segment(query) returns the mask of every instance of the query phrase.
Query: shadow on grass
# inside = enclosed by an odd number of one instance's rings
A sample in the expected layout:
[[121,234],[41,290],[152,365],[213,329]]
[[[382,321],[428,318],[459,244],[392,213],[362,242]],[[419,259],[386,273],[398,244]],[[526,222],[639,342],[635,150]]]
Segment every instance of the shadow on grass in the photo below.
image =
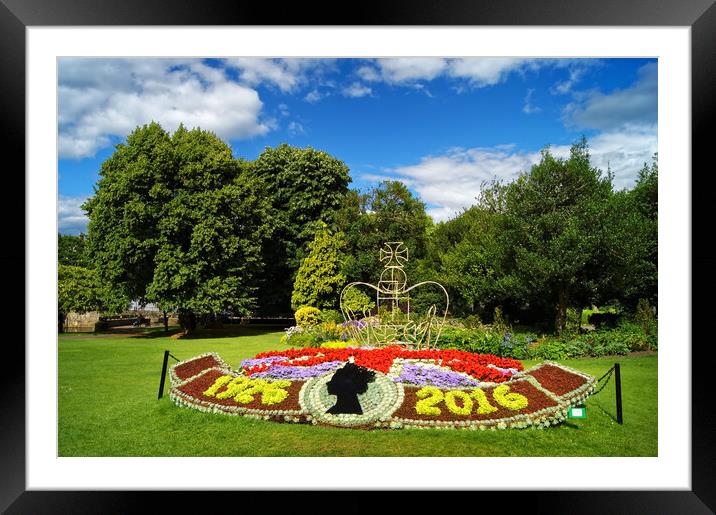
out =
[[612,421],[617,422],[618,422],[616,415],[608,411],[595,399],[593,403],[593,405],[597,408],[604,414],[609,417]]
[[258,336],[269,333],[282,331],[286,328],[282,325],[261,324],[244,326],[236,325],[229,325],[217,328],[200,328],[187,335],[183,331],[179,326],[170,326],[166,332],[163,326],[150,328],[134,327],[117,327],[105,331],[89,332],[68,332],[59,334],[76,339],[121,338],[156,339],[161,338],[170,338],[180,340],[223,338],[246,336]]
[[[206,339],[235,337],[244,336],[258,336],[269,333],[282,331],[286,328],[282,325],[270,325],[251,325],[247,326],[229,325],[220,328],[198,329],[189,334],[184,334],[181,330],[177,330],[169,336],[178,340]],[[137,337],[152,338],[168,335],[162,331],[156,336],[151,332]]]
[[169,330],[165,331],[163,326],[149,328],[143,327],[117,327],[102,331],[98,331],[84,334],[95,338],[105,338],[120,337],[124,338],[128,337],[133,338],[151,338],[170,337],[181,332],[180,326],[169,326]]

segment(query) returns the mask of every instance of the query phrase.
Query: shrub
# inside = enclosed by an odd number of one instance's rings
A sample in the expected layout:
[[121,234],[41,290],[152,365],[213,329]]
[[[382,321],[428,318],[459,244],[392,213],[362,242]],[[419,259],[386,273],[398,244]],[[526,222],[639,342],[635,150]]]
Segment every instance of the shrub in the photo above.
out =
[[530,357],[533,358],[548,360],[561,360],[566,359],[569,355],[569,345],[565,341],[558,339],[543,339],[530,349]]
[[655,320],[647,335],[640,325],[629,322],[622,322],[616,330],[612,331],[621,341],[625,342],[631,351],[653,350],[658,347],[658,330]]
[[441,332],[439,339],[437,341],[437,345],[439,348],[465,350],[469,342],[468,331],[462,327],[450,325],[446,325]]
[[511,330],[510,326],[505,320],[503,314],[502,308],[498,305],[494,310],[494,314],[493,318],[492,329],[499,334],[502,335]]
[[608,355],[625,355],[631,351],[644,350],[647,345],[647,339],[639,327],[634,324],[623,323],[616,329],[596,331],[563,340],[566,346],[568,358],[576,358],[589,356],[596,357]]
[[287,343],[293,347],[310,347],[314,346],[314,336],[308,331],[303,331],[296,333],[289,338],[288,337]]
[[355,287],[351,287],[345,291],[342,300],[342,307],[347,310],[356,314],[360,314],[363,316],[367,316],[369,311],[375,307],[375,302],[373,302],[369,296]]
[[508,332],[502,336],[497,356],[519,359],[523,359],[527,358],[529,354],[528,349],[529,344],[534,340],[530,335],[520,337]]
[[321,322],[321,310],[317,308],[308,306],[304,306],[295,311],[295,317],[297,325],[302,328],[305,328],[316,325]]
[[501,334],[494,330],[478,329],[470,329],[453,326],[446,326],[443,330],[437,343],[439,348],[448,348],[483,354],[490,354],[518,359],[526,359],[529,355],[528,347],[534,340],[533,335],[515,335],[511,333]]
[[630,351],[629,345],[625,342],[619,339],[607,339],[604,343],[604,355],[627,355]]
[[649,304],[648,300],[644,299],[639,299],[634,318],[635,323],[640,326],[646,338],[647,343],[646,348],[647,350],[651,350],[653,341],[651,336],[655,336],[657,332],[657,325],[655,316],[653,311]]
[[334,322],[328,322],[305,327],[295,326],[287,329],[285,334],[281,338],[281,343],[287,344],[296,347],[320,347],[324,342],[343,340],[347,337],[342,326],[338,325]]
[[592,355],[596,357],[601,356],[618,354],[623,355],[628,354],[629,350],[629,344],[624,341],[624,333],[617,331],[600,331],[593,335],[593,340]]
[[343,322],[343,315],[339,311],[332,309],[323,309],[320,315],[321,321],[325,323],[328,322],[332,322],[337,324]]
[[463,325],[467,328],[472,329],[482,329],[483,325],[479,316],[474,314],[466,316],[462,321]]
[[493,331],[487,331],[471,330],[468,342],[468,346],[465,350],[477,353],[499,355],[501,351],[502,337],[501,335]]
[[318,337],[324,341],[341,339],[341,338],[344,333],[344,328],[334,322],[325,322],[315,327],[314,332],[317,332]]
[[592,339],[589,338],[587,334],[583,336],[571,339],[572,340],[567,341],[567,353],[569,358],[578,358],[592,356],[593,354],[593,350]]

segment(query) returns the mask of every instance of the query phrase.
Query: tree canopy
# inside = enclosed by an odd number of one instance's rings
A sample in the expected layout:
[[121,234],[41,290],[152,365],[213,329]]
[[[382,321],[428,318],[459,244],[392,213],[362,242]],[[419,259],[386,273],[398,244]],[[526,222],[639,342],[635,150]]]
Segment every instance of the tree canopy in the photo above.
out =
[[266,264],[264,278],[260,285],[258,311],[263,313],[280,314],[291,314],[291,293],[295,277],[308,245],[316,231],[318,222],[330,220],[333,212],[341,207],[350,179],[348,167],[341,161],[325,152],[311,148],[298,148],[283,144],[273,148],[267,147],[256,160],[246,164],[247,173],[265,185],[265,195],[271,206],[273,237],[263,246],[263,259]]
[[151,301],[177,310],[191,330],[196,315],[219,313],[226,310],[239,314],[248,314],[255,304],[258,276],[262,271],[261,247],[271,234],[271,217],[262,184],[243,172],[241,165],[234,159],[230,148],[212,133],[200,129],[186,130],[182,125],[171,137],[156,122],[135,130],[103,165],[95,194],[84,205],[89,217],[89,243],[94,262],[100,275],[131,298]]

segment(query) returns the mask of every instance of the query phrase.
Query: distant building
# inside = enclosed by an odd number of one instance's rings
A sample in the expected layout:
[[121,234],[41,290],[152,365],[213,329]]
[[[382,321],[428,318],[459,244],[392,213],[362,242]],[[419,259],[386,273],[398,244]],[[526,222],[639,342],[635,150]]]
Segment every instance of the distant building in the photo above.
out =
[[129,307],[129,311],[139,311],[154,312],[158,312],[158,313],[162,311],[154,303],[149,303],[143,306],[139,301],[134,300],[130,302]]

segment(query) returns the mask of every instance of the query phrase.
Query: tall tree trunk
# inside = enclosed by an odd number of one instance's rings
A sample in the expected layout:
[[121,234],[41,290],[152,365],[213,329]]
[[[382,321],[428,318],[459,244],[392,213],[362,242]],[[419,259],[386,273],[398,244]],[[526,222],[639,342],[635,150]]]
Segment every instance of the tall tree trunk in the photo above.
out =
[[58,330],[59,334],[64,332],[64,327],[66,316],[64,313],[58,312]]
[[562,334],[566,325],[566,313],[568,302],[568,296],[566,288],[563,286],[561,286],[559,292],[558,297],[557,314],[556,312],[555,329],[557,334]]
[[168,319],[167,312],[165,309],[163,312],[164,330],[166,332],[168,332]]

